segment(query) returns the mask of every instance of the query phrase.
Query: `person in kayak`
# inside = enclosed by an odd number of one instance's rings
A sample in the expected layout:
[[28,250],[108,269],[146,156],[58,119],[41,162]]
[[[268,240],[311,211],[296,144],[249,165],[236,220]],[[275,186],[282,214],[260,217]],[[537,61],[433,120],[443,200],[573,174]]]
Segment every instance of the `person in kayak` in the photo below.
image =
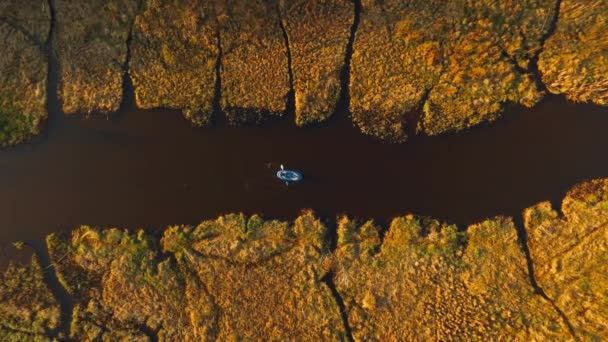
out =
[[298,182],[302,181],[303,177],[301,173],[297,171],[291,170],[286,170],[282,164],[280,166],[281,169],[276,173],[277,178],[284,181],[288,184],[291,182]]

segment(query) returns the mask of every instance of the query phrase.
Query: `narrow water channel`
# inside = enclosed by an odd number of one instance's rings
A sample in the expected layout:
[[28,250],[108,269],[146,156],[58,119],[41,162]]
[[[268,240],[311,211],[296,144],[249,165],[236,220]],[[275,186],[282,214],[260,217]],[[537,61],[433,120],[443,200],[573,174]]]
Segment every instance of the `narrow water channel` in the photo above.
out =
[[[513,107],[497,122],[462,133],[435,137],[418,137],[404,144],[386,144],[360,134],[343,112],[326,124],[315,127],[297,128],[288,119],[267,123],[259,127],[230,127],[221,123],[209,128],[193,128],[174,110],[124,110],[109,120],[101,116],[60,118],[54,122],[46,137],[34,143],[0,151],[0,241],[38,238],[54,231],[70,229],[82,224],[107,226],[156,228],[171,224],[192,223],[229,212],[261,213],[266,217],[292,219],[303,208],[313,208],[320,216],[332,217],[342,212],[361,218],[374,218],[382,222],[398,214],[413,213],[465,224],[498,214],[517,215],[526,207],[543,200],[559,202],[568,188],[585,179],[608,176],[608,109],[589,105],[575,105],[557,97],[549,97],[530,111]],[[304,173],[304,183],[287,187],[273,176],[281,163]]]

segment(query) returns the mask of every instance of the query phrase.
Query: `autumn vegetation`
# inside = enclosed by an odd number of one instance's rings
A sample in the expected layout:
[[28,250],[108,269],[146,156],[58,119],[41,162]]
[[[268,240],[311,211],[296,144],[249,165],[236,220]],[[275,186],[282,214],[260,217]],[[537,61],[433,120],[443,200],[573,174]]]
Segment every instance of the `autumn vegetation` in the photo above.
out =
[[60,307],[59,302],[43,279],[43,272],[48,271],[43,269],[37,256],[33,253],[32,249],[20,243],[13,245],[0,245],[0,306],[0,341],[51,341],[54,330],[58,328],[60,320]]
[[182,0],[169,2],[146,0],[144,6],[144,10],[136,17],[132,35],[131,54],[129,65],[129,73],[133,81],[137,106],[144,109],[162,107],[182,109],[186,118],[198,125],[204,125],[210,122],[212,113],[216,79],[216,72],[215,68],[219,52],[216,32],[218,31],[215,12],[211,2]]
[[285,0],[280,2],[282,20],[287,35],[291,56],[291,67],[293,75],[293,86],[295,94],[295,120],[297,125],[304,125],[310,123],[324,121],[334,113],[341,92],[340,73],[344,64],[347,44],[349,40],[351,27],[354,20],[354,4],[348,0]]
[[354,123],[365,133],[389,140],[401,141],[406,138],[406,116],[417,109],[426,93],[439,77],[442,66],[441,32],[448,29],[437,26],[448,23],[439,22],[435,24],[436,18],[451,18],[440,11],[446,8],[443,1],[410,1],[406,2],[392,1],[363,1],[359,25],[356,33],[350,71],[350,109]]
[[117,111],[122,100],[124,67],[127,56],[127,41],[139,4],[138,0],[83,1],[55,0],[56,9],[57,33],[55,47],[60,66],[59,95],[64,113],[107,113]]
[[13,1],[1,1],[0,6],[0,41],[2,45],[2,56],[0,60],[0,147],[17,144],[22,142],[39,133],[41,124],[47,118],[46,107],[46,87],[47,67],[45,45],[49,29],[49,9],[46,1],[28,1],[24,3]]
[[290,89],[289,79],[288,58],[286,42],[282,33],[278,2],[274,1],[259,1],[229,0],[216,2],[217,19],[220,29],[221,51],[222,55],[221,66],[221,107],[230,122],[237,123],[259,122],[266,116],[282,116],[286,109],[287,95]]
[[528,242],[538,284],[570,320],[572,327],[581,340],[595,341],[608,339],[608,273],[606,267],[608,260],[608,180],[604,179],[580,184],[568,192],[561,205],[562,216],[547,202],[540,203],[524,212],[525,226],[528,233]]
[[483,122],[494,120],[501,112],[503,104],[509,102],[531,107],[543,97],[532,76],[527,70],[529,62],[539,50],[541,37],[550,28],[544,22],[551,19],[554,2],[545,0],[513,1],[424,1],[371,1],[364,1],[360,24],[355,41],[350,80],[351,96],[351,110],[354,122],[366,133],[388,140],[404,140],[409,132],[423,132],[429,135],[461,130]]
[[409,215],[393,219],[383,243],[379,237],[379,228],[371,221],[359,225],[345,217],[339,221],[336,283],[348,309],[349,320],[355,340],[391,340],[397,337],[408,340],[526,340],[568,339],[569,333],[554,308],[536,293],[530,282],[525,257],[518,242],[516,229],[511,219],[499,217],[470,226],[465,232],[459,232],[456,226]]
[[606,53],[608,46],[608,38],[606,34],[608,27],[608,2],[601,0],[562,0],[560,8],[559,19],[557,27],[553,35],[547,39],[543,51],[540,55],[538,65],[544,83],[551,92],[564,94],[570,100],[577,102],[590,102],[602,105],[608,105],[608,76],[606,72],[608,65],[608,57]]
[[182,269],[190,270],[195,281],[206,289],[211,301],[207,312],[214,318],[212,331],[216,339],[223,340],[340,340],[346,336],[337,305],[329,289],[321,280],[328,270],[325,266],[330,253],[325,241],[326,228],[311,212],[305,212],[292,223],[262,220],[259,216],[229,215],[205,222],[196,227],[172,227],[166,230],[162,240],[164,251],[173,253]]
[[[492,1],[431,1],[363,0],[359,11],[350,0],[176,1],[139,0],[83,1],[55,0],[54,52],[59,58],[58,94],[64,113],[115,112],[122,101],[124,76],[131,76],[139,108],[167,107],[181,110],[194,125],[210,124],[213,110],[220,109],[231,123],[254,123],[285,114],[293,92],[296,125],[325,121],[334,113],[340,95],[346,94],[353,123],[363,132],[388,141],[404,141],[411,134],[435,135],[464,129],[499,118],[506,105],[534,106],[548,92],[564,95],[574,101],[607,105],[608,83],[605,76],[608,21],[605,1],[558,0]],[[16,145],[38,132],[45,113],[47,61],[43,46],[48,36],[51,19],[47,1],[29,1],[25,7],[19,1],[9,0],[0,5],[0,32],[6,51],[0,61],[0,145]],[[352,41],[352,56],[347,48]]]
[[[334,232],[310,211],[305,211],[292,222],[263,219],[257,215],[230,214],[195,225],[173,225],[160,234],[112,228],[102,229],[83,226],[71,232],[57,233],[46,237],[51,265],[43,268],[23,244],[14,244],[23,251],[3,257],[0,287],[0,335],[11,341],[27,335],[43,340],[50,336],[62,336],[77,340],[345,340],[351,336],[356,340],[603,340],[608,338],[608,278],[604,268],[608,257],[608,179],[585,182],[571,189],[562,201],[562,215],[543,202],[525,210],[521,228],[510,217],[496,217],[462,228],[429,218],[407,215],[394,218],[386,230],[372,221],[361,221],[343,216],[338,218]],[[59,282],[74,302],[67,331],[59,331],[59,302],[42,277],[43,272],[55,272]]]

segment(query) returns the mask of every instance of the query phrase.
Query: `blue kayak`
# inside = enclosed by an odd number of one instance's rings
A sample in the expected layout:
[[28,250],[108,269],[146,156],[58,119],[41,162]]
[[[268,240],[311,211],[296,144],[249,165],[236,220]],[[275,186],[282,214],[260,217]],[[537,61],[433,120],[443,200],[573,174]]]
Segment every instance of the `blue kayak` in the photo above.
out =
[[300,172],[291,170],[278,170],[276,174],[277,178],[287,182],[298,182],[302,180],[303,178],[302,174]]

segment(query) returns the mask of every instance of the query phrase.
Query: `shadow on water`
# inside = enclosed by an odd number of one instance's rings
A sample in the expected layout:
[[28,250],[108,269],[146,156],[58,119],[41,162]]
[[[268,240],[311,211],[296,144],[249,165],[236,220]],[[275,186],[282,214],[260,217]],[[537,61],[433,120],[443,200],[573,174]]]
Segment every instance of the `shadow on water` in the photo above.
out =
[[[608,134],[608,109],[589,105],[572,104],[559,97],[549,97],[532,110],[513,108],[498,122],[473,129],[465,133],[430,137],[418,137],[404,144],[386,144],[365,136],[352,127],[344,109],[325,125],[297,129],[289,120],[268,122],[259,127],[230,127],[222,123],[209,128],[191,128],[177,111],[125,109],[119,116],[66,117],[53,124],[51,137],[40,143],[20,146],[0,152],[0,241],[38,238],[50,232],[72,228],[82,223],[107,226],[155,228],[178,223],[193,223],[228,212],[262,213],[267,217],[292,219],[303,208],[312,208],[327,218],[343,212],[361,218],[373,218],[382,221],[399,214],[412,213],[431,216],[460,224],[467,224],[494,215],[519,215],[523,208],[546,199],[558,204],[569,187],[586,179],[608,176]],[[303,172],[305,179],[302,184],[287,187],[274,177],[280,163]]]

